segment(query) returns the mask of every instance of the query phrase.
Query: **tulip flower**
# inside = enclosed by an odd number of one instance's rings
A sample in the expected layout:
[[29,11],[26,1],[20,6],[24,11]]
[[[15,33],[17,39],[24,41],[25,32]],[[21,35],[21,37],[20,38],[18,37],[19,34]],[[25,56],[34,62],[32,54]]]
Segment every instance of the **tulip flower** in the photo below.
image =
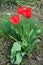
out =
[[14,15],[16,16],[12,16],[10,19],[11,23],[14,24],[19,24],[20,23],[20,19],[19,15]]
[[30,8],[28,8],[24,10],[23,13],[24,17],[29,18],[33,17],[32,16],[32,9]]
[[17,10],[17,11],[19,14],[23,14],[23,11],[27,8],[23,6],[22,7],[18,7]]

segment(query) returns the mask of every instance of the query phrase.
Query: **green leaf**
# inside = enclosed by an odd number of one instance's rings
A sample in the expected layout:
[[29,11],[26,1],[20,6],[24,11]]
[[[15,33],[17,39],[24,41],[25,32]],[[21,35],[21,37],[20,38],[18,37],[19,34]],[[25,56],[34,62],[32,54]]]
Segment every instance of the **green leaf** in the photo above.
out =
[[11,22],[10,24],[9,20],[5,19],[3,19],[3,21],[1,25],[0,26],[0,31],[1,29],[4,34],[9,34],[11,30]]
[[21,46],[19,41],[14,43],[12,48],[12,52],[16,51],[20,51],[21,50]]
[[41,32],[41,30],[39,29],[35,32],[38,34],[42,33]]
[[22,54],[21,53],[17,53],[16,58],[16,60],[14,64],[19,64],[22,60]]
[[16,56],[16,60],[14,64],[18,64],[21,63],[23,56],[27,53],[24,52],[20,53],[19,51]]
[[[11,62],[13,64],[14,63],[14,64],[19,64],[21,62],[24,55],[27,54],[25,52],[21,52],[21,45],[20,44],[22,43],[20,41],[14,43],[12,49],[11,49],[11,57],[10,58],[11,58]],[[16,57],[16,60],[15,60],[15,57]],[[21,53],[20,52],[21,52]]]
[[28,44],[26,40],[25,40],[22,42],[24,46],[27,46]]
[[27,46],[26,50],[25,50],[27,53],[31,51],[35,46],[36,44],[40,42],[40,39],[36,39],[36,40],[29,44],[31,45]]
[[21,45],[19,44],[20,42],[19,41],[14,43],[12,48],[11,51],[11,55],[10,60],[11,58],[11,63],[14,63],[15,60],[14,60],[17,52],[20,51],[21,51]]
[[40,41],[40,39],[36,39],[33,43],[39,43]]

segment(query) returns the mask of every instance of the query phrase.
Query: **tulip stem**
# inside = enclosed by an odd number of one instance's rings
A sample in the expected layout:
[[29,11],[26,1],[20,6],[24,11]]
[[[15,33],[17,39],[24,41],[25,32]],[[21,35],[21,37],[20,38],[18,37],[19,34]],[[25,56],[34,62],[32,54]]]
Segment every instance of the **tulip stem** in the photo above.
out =
[[11,37],[14,41],[17,41],[17,39],[16,39],[10,35],[7,36]]

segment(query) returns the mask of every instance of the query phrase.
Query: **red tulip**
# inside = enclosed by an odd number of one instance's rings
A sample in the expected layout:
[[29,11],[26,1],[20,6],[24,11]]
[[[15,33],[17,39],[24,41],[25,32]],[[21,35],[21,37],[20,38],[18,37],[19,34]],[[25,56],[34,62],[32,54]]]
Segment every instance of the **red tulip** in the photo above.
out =
[[14,24],[19,24],[20,22],[20,17],[17,15],[13,16],[10,18],[11,23]]
[[23,15],[27,18],[33,17],[32,16],[32,9],[30,8],[28,8],[23,11]]
[[23,11],[27,8],[23,6],[22,7],[18,7],[17,10],[17,11],[19,14],[23,14]]

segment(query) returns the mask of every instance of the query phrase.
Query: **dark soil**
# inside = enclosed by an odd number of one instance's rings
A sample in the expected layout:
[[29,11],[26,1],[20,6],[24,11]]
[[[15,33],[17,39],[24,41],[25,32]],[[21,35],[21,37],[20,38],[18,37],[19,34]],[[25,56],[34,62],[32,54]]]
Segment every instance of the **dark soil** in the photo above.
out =
[[[23,61],[21,64],[22,65],[43,65],[43,37],[41,37],[41,43],[40,43],[37,45],[36,46],[30,53],[30,54],[27,55],[29,56],[24,56]],[[11,48],[13,44],[13,41],[11,39],[7,39],[3,37],[4,38],[0,38],[0,65],[11,65],[10,62],[10,56]]]

